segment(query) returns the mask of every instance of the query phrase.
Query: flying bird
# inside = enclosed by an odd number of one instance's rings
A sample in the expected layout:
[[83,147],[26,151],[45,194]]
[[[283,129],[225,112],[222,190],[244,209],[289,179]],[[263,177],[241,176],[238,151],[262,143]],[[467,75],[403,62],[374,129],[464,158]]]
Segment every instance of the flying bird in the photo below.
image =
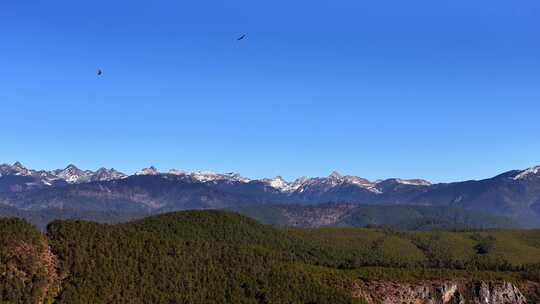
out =
[[100,76],[103,74],[103,71],[100,69],[97,70],[97,75]]
[[238,38],[237,41],[239,41],[244,40],[247,36],[248,35],[244,34]]

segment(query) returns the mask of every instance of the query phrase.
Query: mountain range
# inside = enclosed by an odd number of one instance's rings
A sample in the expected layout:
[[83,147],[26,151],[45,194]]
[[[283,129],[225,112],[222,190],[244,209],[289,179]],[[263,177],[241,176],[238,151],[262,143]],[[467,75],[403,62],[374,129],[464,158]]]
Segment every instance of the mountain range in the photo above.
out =
[[132,175],[122,173],[114,169],[82,170],[71,164],[63,169],[49,171],[28,169],[18,162],[12,165],[0,165],[0,203],[20,210],[33,211],[53,208],[95,212],[162,212],[192,209],[215,209],[274,204],[316,205],[330,202],[337,203],[372,205],[415,205],[458,208],[509,217],[527,227],[540,227],[540,166],[506,172],[489,179],[447,183],[434,183],[421,179],[401,179],[397,178],[373,181],[354,176],[345,176],[335,172],[326,177],[302,177],[290,182],[280,177],[259,179],[248,179],[236,173],[190,172],[173,169],[167,172],[161,172],[153,167],[145,168]]
[[52,186],[100,181],[108,181],[127,177],[128,176],[114,169],[101,168],[96,171],[86,170],[82,170],[71,164],[65,168],[47,171],[45,170],[36,170],[28,169],[19,162],[15,162],[13,165],[3,164],[0,165],[0,191],[19,191]]

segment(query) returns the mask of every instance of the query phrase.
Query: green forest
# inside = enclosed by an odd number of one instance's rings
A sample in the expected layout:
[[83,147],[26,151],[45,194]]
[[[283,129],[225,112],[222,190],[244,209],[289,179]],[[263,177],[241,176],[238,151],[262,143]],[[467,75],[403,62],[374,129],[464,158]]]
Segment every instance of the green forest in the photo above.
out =
[[352,297],[351,288],[356,280],[372,280],[411,281],[435,278],[472,278],[486,280],[505,280],[519,284],[527,280],[540,282],[540,230],[505,230],[433,231],[425,232],[397,230],[386,228],[329,228],[309,229],[272,227],[233,212],[221,211],[187,211],[159,215],[120,224],[101,224],[79,220],[55,221],[49,224],[45,234],[21,219],[0,219],[0,303],[280,303],[364,303],[362,299]]

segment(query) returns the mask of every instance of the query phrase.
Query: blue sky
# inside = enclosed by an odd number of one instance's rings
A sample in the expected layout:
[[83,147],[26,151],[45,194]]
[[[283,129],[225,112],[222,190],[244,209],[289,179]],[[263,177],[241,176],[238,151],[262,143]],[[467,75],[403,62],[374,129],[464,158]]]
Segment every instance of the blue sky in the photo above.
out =
[[[177,168],[193,170],[238,171],[249,177],[281,175],[290,179],[301,175],[324,176],[335,170],[372,179],[391,177],[423,177],[437,182],[489,177],[503,171],[540,164],[540,2],[536,0],[508,1],[493,0],[327,1],[163,1],[113,0],[72,1],[4,0],[0,2],[0,162],[21,161],[29,167],[54,168],[74,163],[84,168],[113,167],[129,172],[151,164],[161,169]],[[104,70],[103,78],[95,76],[98,67]],[[243,33],[249,34],[245,41],[235,41]]]

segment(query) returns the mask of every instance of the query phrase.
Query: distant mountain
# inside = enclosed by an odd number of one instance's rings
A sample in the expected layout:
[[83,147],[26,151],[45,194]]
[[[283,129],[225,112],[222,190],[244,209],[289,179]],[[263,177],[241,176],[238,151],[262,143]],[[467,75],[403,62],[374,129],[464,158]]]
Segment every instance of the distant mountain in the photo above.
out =
[[105,223],[109,224],[125,222],[130,220],[144,217],[150,215],[147,213],[124,212],[102,211],[85,211],[65,209],[44,209],[33,211],[21,210],[13,207],[0,205],[0,218],[22,218],[44,231],[49,223],[55,220],[65,220],[69,219],[93,221],[100,223]]
[[337,204],[323,204],[315,206],[282,205],[246,206],[234,208],[232,210],[253,218],[263,223],[280,226],[289,226],[305,228],[336,227],[387,227],[396,229],[415,230],[432,230],[437,229],[444,230],[497,229],[520,228],[519,223],[513,221],[509,218],[491,215],[486,213],[468,211],[463,209],[448,207],[399,205],[379,205]]
[[0,192],[16,192],[34,189],[61,186],[68,184],[72,184],[85,183],[99,181],[107,181],[120,179],[128,176],[114,169],[101,168],[96,171],[86,170],[82,170],[71,164],[65,168],[48,171],[44,170],[36,170],[28,169],[19,162],[17,162],[12,165],[4,164],[0,164]]
[[540,166],[520,171],[510,171],[492,178],[478,181],[470,181],[446,184],[438,184],[431,187],[425,192],[420,194],[414,198],[414,202],[420,204],[439,206],[448,206],[489,212],[495,214],[509,216],[515,218],[524,223],[529,223],[536,226],[540,225]]
[[510,217],[527,226],[540,226],[540,167],[510,171],[489,179],[451,183],[434,184],[422,179],[407,180],[396,178],[377,181],[370,181],[361,177],[341,175],[335,171],[327,177],[303,177],[289,182],[280,177],[259,179],[246,178],[237,173],[189,172],[174,169],[164,173],[153,167],[145,168],[133,175],[128,176],[113,169],[82,170],[71,164],[62,170],[38,171],[25,168],[22,164],[0,165],[0,203],[25,210],[62,209],[85,211],[146,212],[160,212],[193,209],[215,209],[254,205],[285,204],[315,205],[329,202],[355,204],[390,205],[417,205],[450,207]]

